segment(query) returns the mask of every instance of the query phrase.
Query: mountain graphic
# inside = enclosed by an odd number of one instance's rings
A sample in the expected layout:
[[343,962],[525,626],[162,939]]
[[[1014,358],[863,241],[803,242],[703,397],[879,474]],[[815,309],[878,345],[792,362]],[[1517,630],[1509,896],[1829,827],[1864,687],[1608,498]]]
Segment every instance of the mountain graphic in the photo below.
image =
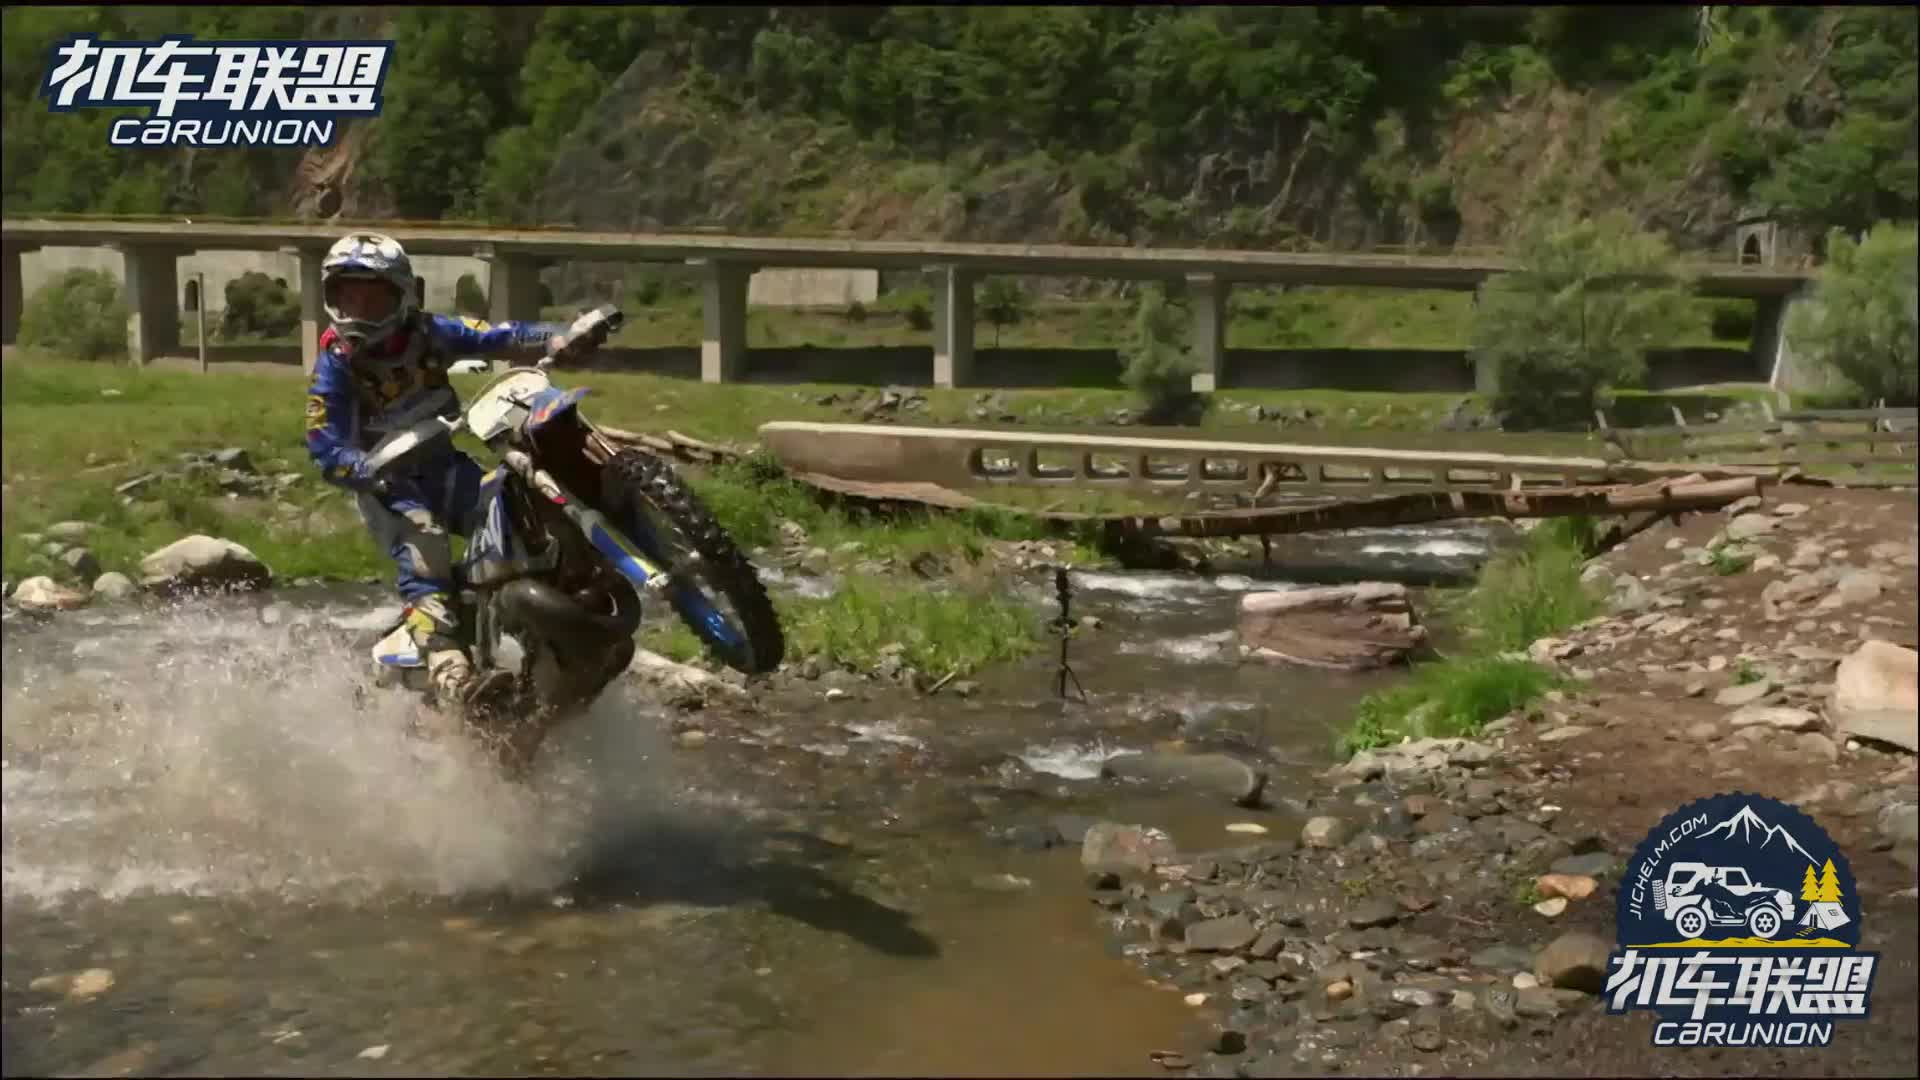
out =
[[1749,805],[1743,807],[1732,817],[1701,834],[1702,839],[1718,834],[1763,848],[1777,836],[1790,849],[1805,858],[1816,867],[1820,865],[1783,827],[1768,825]]

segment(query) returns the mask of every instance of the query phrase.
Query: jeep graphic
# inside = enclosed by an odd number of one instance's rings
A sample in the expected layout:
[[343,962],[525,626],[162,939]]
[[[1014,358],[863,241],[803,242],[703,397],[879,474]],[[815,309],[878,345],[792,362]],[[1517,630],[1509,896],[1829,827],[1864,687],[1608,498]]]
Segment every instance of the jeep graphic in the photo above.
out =
[[1685,939],[1697,939],[1711,927],[1745,927],[1757,938],[1772,939],[1795,917],[1792,892],[1752,881],[1744,869],[1736,866],[1712,866],[1699,862],[1675,862],[1654,889],[1654,908],[1665,915]]

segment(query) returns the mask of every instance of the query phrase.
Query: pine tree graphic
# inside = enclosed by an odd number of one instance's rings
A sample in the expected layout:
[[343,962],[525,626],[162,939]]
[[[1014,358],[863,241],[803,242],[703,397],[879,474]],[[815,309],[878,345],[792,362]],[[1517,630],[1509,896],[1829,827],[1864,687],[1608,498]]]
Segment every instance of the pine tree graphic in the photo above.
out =
[[1800,899],[1804,902],[1812,903],[1817,901],[1820,886],[1816,878],[1814,867],[1810,864],[1805,870],[1803,885],[1800,894]]
[[1828,858],[1823,869],[1818,892],[1816,900],[1820,902],[1837,903],[1841,901],[1841,891],[1837,876],[1837,872],[1832,860]]

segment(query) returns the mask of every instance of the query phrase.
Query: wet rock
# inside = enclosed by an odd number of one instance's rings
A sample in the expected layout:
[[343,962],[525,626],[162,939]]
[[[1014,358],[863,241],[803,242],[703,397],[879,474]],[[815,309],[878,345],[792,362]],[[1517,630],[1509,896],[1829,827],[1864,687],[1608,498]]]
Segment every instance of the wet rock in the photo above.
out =
[[1353,996],[1354,989],[1353,984],[1345,979],[1340,979],[1328,984],[1325,989],[1325,995],[1329,1001],[1343,1001]]
[[747,691],[713,674],[688,665],[678,663],[648,650],[636,648],[627,670],[629,676],[642,684],[654,687],[664,693],[672,703],[682,707],[697,707],[710,700],[726,699],[743,700],[749,696]]
[[1389,926],[1398,921],[1401,913],[1397,903],[1386,899],[1374,899],[1362,902],[1350,909],[1346,917],[1347,924],[1354,929],[1362,929]]
[[1554,918],[1564,913],[1568,905],[1568,900],[1563,897],[1556,897],[1543,900],[1533,905],[1533,909],[1536,913],[1548,918]]
[[1257,940],[1258,931],[1245,916],[1236,915],[1223,918],[1206,920],[1186,928],[1185,943],[1188,950],[1196,952],[1238,952],[1249,947]]
[[1734,712],[1727,719],[1729,726],[1735,729],[1761,727],[1794,732],[1812,731],[1819,726],[1818,718],[1807,710],[1782,706],[1749,705]]
[[16,586],[10,600],[23,609],[39,611],[70,610],[84,606],[88,600],[85,595],[57,583],[50,577],[38,576],[26,579]]
[[1426,641],[1426,629],[1415,621],[1405,585],[1386,583],[1363,583],[1355,585],[1297,589],[1285,592],[1249,593],[1241,598],[1239,631],[1242,642],[1253,649],[1253,655],[1268,660],[1347,670],[1375,669],[1401,660]]
[[363,1049],[356,1055],[358,1059],[364,1060],[377,1061],[384,1059],[390,1050],[390,1044],[378,1044]]
[[1572,931],[1562,935],[1543,949],[1535,958],[1534,970],[1547,986],[1580,991],[1591,994],[1599,994],[1604,986],[1610,945],[1598,936],[1582,931]]
[[1560,1001],[1550,989],[1538,987],[1516,991],[1513,1009],[1518,1016],[1531,1019],[1555,1019],[1560,1015],[1561,1009]]
[[142,585],[149,589],[164,591],[195,588],[261,588],[271,583],[271,570],[242,545],[226,540],[195,534],[147,555],[141,562]]
[[1341,819],[1323,816],[1311,819],[1303,826],[1300,842],[1303,847],[1322,849],[1336,848],[1345,843],[1351,834],[1351,826]]
[[1768,515],[1757,513],[1743,513],[1733,518],[1726,527],[1725,534],[1728,539],[1735,542],[1750,540],[1774,531],[1778,524],[1778,520]]
[[1920,751],[1920,655],[1913,650],[1878,640],[1864,642],[1837,668],[1828,711],[1834,729],[1841,734],[1898,746],[1910,752]]
[[81,971],[43,976],[34,979],[29,985],[30,990],[61,994],[71,999],[82,999],[97,996],[111,989],[115,983],[115,976],[111,970],[103,968],[92,968]]
[[1279,955],[1285,944],[1284,935],[1277,929],[1269,928],[1262,931],[1247,949],[1247,954],[1258,960],[1270,960]]
[[1421,1026],[1413,1028],[1408,1037],[1409,1042],[1415,1049],[1425,1052],[1436,1052],[1444,1048],[1446,1040],[1443,1034],[1437,1028]]
[[1083,867],[1089,870],[1107,870],[1122,874],[1147,874],[1156,865],[1173,862],[1176,853],[1171,839],[1162,831],[1142,826],[1099,823],[1088,829],[1083,840],[1081,859]]
[[1102,774],[1109,777],[1189,787],[1224,796],[1238,805],[1256,805],[1266,782],[1267,774],[1225,754],[1197,754],[1146,752],[1121,754],[1110,758],[1102,765]]
[[116,572],[109,572],[96,577],[91,587],[94,595],[99,598],[111,601],[129,598],[137,592],[137,588],[131,580],[123,574]]

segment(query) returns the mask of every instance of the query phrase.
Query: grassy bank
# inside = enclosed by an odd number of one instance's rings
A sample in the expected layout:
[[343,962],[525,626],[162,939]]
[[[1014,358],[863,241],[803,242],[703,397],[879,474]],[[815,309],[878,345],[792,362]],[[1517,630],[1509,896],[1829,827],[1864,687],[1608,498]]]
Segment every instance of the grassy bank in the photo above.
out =
[[1527,535],[1522,545],[1489,561],[1475,585],[1443,608],[1441,615],[1465,629],[1465,646],[1454,655],[1415,665],[1410,681],[1364,698],[1338,744],[1343,755],[1394,743],[1406,738],[1477,736],[1487,723],[1523,706],[1558,684],[1558,678],[1543,666],[1512,656],[1538,639],[1564,630],[1600,611],[1600,603],[1579,579],[1592,535],[1592,522],[1584,518],[1548,519]]
[[[0,438],[4,452],[4,564],[9,581],[37,575],[73,580],[31,537],[57,522],[75,520],[94,525],[85,542],[104,570],[136,575],[141,556],[193,532],[241,542],[267,562],[279,578],[390,579],[391,563],[369,542],[348,495],[319,482],[304,452],[302,384],[279,374],[227,373],[208,378],[186,373],[20,359],[0,366]],[[849,574],[832,597],[781,601],[793,654],[871,668],[888,645],[900,643],[905,664],[944,675],[1020,654],[1036,639],[1042,617],[1003,597],[1004,576],[989,572],[988,547],[995,540],[1040,540],[1045,535],[1031,519],[1004,513],[869,515],[828,505],[759,458],[735,465],[688,472],[689,479],[743,546],[778,551],[787,545],[780,524],[790,521],[805,531],[801,550],[821,549],[817,568]],[[676,426],[709,436],[722,434],[685,415],[658,416],[652,380],[596,375],[598,415],[626,427]],[[259,474],[293,478],[272,495],[232,495],[221,489],[218,470],[183,471],[180,455],[229,447],[244,449]],[[749,388],[711,388],[736,395],[731,414],[712,404],[712,416],[730,415],[748,427],[787,414],[788,395]],[[1138,508],[1132,499],[1104,494],[1068,503],[1079,509]],[[133,500],[123,500],[114,488],[145,473],[159,476]],[[1091,548],[1055,540],[1061,556],[1083,564],[1099,560]],[[1008,493],[1012,501],[1060,501],[1062,492]],[[940,578],[937,591],[909,568],[916,566]]]

